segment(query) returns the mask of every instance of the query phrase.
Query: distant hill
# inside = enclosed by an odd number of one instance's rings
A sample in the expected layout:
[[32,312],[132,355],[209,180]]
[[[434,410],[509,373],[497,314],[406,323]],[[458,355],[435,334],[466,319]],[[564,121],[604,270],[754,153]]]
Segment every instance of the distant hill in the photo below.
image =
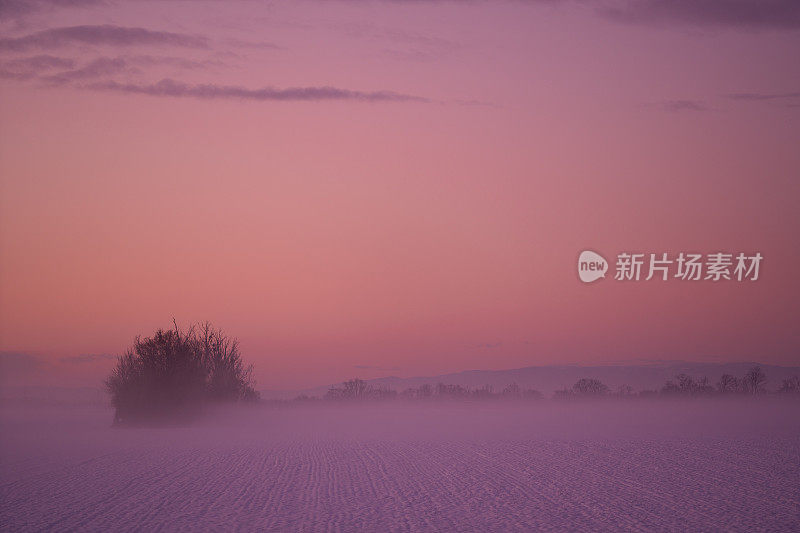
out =
[[[800,366],[789,367],[749,362],[725,363],[703,363],[672,361],[645,364],[588,366],[569,365],[537,366],[503,370],[471,370],[437,376],[404,378],[391,376],[366,380],[369,384],[384,386],[400,391],[410,387],[417,387],[421,385],[442,383],[474,387],[489,385],[498,391],[514,381],[523,388],[534,388],[549,397],[556,390],[572,386],[578,379],[586,377],[599,379],[614,390],[623,385],[629,385],[636,390],[659,390],[666,381],[681,373],[685,373],[696,378],[707,376],[713,385],[725,373],[740,377],[755,365],[761,366],[768,378],[766,385],[768,390],[776,390],[784,379],[794,375],[800,375]],[[261,391],[264,398],[290,398],[300,394],[312,396],[322,396],[331,386],[324,386],[300,391]]]
[[63,387],[41,386],[1,386],[0,391],[0,405],[14,405],[18,404],[31,405],[91,406],[110,406],[110,399],[104,389],[89,387]]

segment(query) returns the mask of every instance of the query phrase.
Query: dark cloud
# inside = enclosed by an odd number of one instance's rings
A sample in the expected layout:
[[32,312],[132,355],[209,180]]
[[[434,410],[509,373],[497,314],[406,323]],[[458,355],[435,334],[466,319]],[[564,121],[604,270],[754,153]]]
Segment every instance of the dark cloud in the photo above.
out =
[[800,28],[800,1],[796,0],[625,0],[600,8],[600,12],[606,16],[621,22],[650,24],[757,28],[789,29]]
[[20,58],[0,63],[0,78],[10,79],[25,80],[34,78],[38,76],[42,73],[56,69],[69,69],[74,68],[76,62],[71,59],[47,55],[39,55],[28,57]]
[[57,68],[74,68],[75,64],[74,60],[66,58],[48,55],[33,56],[15,59],[4,63],[4,66],[11,68],[29,69],[38,71]]
[[125,27],[110,25],[85,25],[48,29],[21,37],[0,39],[0,50],[17,51],[23,51],[31,49],[52,49],[71,44],[81,44],[123,47],[142,45],[158,45],[197,48],[209,48],[209,42],[207,38],[202,36],[151,30],[134,27]]
[[252,89],[239,86],[230,86],[207,84],[191,85],[170,79],[165,79],[155,84],[120,83],[113,81],[100,82],[87,85],[84,87],[94,90],[167,97],[184,97],[206,99],[233,99],[263,101],[335,101],[333,100],[368,102],[430,102],[425,98],[388,91],[366,92],[349,90],[326,86],[320,87],[298,87],[282,89],[271,87]]
[[126,56],[125,58],[130,64],[144,67],[157,66],[167,66],[190,70],[203,69],[213,67],[222,67],[227,66],[224,62],[216,60],[194,60],[185,58],[169,56],[137,55],[135,56]]
[[778,100],[800,98],[800,92],[790,92],[786,93],[736,93],[728,95],[728,98],[735,100],[748,101],[759,101]]
[[39,12],[58,8],[81,7],[86,7],[103,4],[103,0],[0,0],[0,20],[15,19]]
[[268,50],[278,50],[283,48],[276,44],[264,41],[253,41],[230,38],[222,41],[225,44],[239,48],[244,48]]
[[56,84],[61,84],[90,79],[116,74],[123,71],[130,70],[130,66],[126,60],[122,58],[99,58],[92,61],[83,67],[62,72],[50,76],[42,77],[43,81]]
[[[112,57],[100,57],[93,60],[80,67],[76,67],[76,61],[72,59],[47,55],[39,55],[16,59],[0,63],[0,78],[23,80],[37,79],[49,84],[63,84],[112,76],[121,72],[136,73],[140,71],[139,67],[146,68],[160,66],[182,69],[194,70],[226,65],[222,62],[209,60],[199,61],[178,57],[143,55]],[[62,71],[52,74],[47,74],[58,69]]]
[[690,100],[672,100],[661,103],[660,106],[664,110],[672,112],[697,112],[706,111],[709,109],[701,102]]

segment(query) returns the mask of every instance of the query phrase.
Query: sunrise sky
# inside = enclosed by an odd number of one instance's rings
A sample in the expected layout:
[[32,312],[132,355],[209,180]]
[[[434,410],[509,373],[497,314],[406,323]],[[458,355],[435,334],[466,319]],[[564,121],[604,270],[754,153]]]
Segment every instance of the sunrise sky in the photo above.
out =
[[[800,364],[800,252],[797,233],[800,228],[800,4],[793,1],[691,0],[615,2],[545,1],[258,1],[238,2],[50,1],[0,3],[0,350],[30,377],[49,369],[94,384],[137,334],[207,318],[238,338],[262,388],[301,388],[358,376],[408,376],[549,364],[669,359]],[[758,282],[579,282],[575,262],[585,248],[612,258],[619,252],[761,252],[764,258]]]

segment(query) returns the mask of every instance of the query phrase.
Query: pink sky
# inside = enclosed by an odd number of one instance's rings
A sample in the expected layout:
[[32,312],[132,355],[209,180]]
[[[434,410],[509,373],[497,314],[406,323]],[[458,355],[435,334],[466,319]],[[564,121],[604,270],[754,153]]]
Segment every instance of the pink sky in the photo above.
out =
[[[726,10],[724,1],[652,3],[379,1],[81,3],[68,9],[45,0],[28,4],[9,3],[0,20],[0,348],[98,381],[111,359],[78,356],[122,353],[135,336],[167,325],[208,319],[239,339],[262,388],[299,388],[355,377],[427,375],[467,369],[662,359],[800,364],[798,251],[800,149],[800,9],[790,2],[734,2],[739,8]],[[589,248],[613,257],[617,252],[761,252],[765,258],[758,282],[578,282],[575,263],[579,251]]]

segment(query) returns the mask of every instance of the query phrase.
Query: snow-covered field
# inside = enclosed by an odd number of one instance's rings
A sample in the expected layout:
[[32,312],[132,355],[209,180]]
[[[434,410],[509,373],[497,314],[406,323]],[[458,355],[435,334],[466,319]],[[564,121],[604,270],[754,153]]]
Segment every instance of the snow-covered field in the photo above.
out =
[[800,522],[800,402],[776,401],[723,403],[699,400],[685,403],[640,402],[567,405],[549,402],[520,405],[491,404],[336,407],[257,408],[216,413],[193,427],[153,429],[111,429],[109,410],[0,407],[0,527],[3,531],[78,530],[101,531],[135,530],[384,531],[632,530],[685,531],[799,531]]

